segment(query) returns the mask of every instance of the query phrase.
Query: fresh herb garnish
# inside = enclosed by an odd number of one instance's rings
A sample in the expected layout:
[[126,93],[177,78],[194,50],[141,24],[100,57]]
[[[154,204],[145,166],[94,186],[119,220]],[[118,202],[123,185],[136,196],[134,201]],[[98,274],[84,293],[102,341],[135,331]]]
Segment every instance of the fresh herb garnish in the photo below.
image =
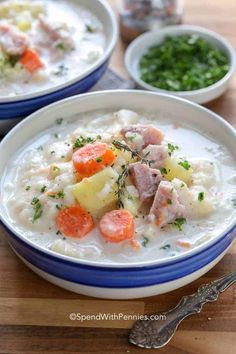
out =
[[170,224],[174,225],[179,231],[182,231],[182,226],[186,223],[186,219],[184,218],[178,218],[172,223]]
[[48,197],[58,199],[63,199],[65,195],[64,192],[65,191],[60,191],[57,193],[48,194]]
[[148,237],[144,236],[143,235],[143,239],[141,243],[143,247],[147,247],[147,245],[149,242],[150,241]]
[[80,136],[81,137],[77,138],[73,145],[73,150],[80,148],[90,143],[91,144],[95,142],[95,139],[94,139],[90,137],[86,137]]
[[229,69],[229,60],[224,51],[220,49],[201,36],[193,34],[167,37],[159,44],[151,47],[142,57],[140,61],[140,75],[142,80],[154,87],[174,91],[188,91],[195,90],[209,86],[215,83],[225,76]]
[[34,213],[32,221],[34,223],[36,220],[40,218],[43,212],[42,206],[38,198],[36,197],[34,197],[31,202],[31,204],[33,207]]
[[47,185],[45,185],[41,187],[40,192],[43,193],[45,192],[47,187],[45,186]]
[[26,186],[25,190],[28,191],[31,189],[31,186],[27,185],[29,186]]
[[56,206],[56,208],[59,210],[61,210],[61,205],[60,207],[57,203]]
[[178,162],[178,166],[179,165],[185,169],[188,170],[192,167],[191,166],[187,160],[182,161]]
[[167,169],[165,168],[161,168],[160,171],[162,175],[167,174]]
[[55,154],[55,151],[51,151],[50,153],[51,155]]
[[61,42],[57,44],[56,47],[58,49],[63,50],[61,51],[66,51],[67,48],[65,47],[64,43]]
[[38,146],[37,149],[39,151],[43,151],[43,146]]
[[[61,233],[59,229],[56,233],[56,235],[61,235]],[[64,238],[63,237],[63,239],[64,239]]]
[[90,33],[94,33],[95,31],[95,30],[91,25],[87,24],[86,25],[86,31]]
[[136,157],[139,158],[141,163],[144,163],[150,166],[153,162],[152,160],[147,160],[146,158],[149,154],[149,152],[143,156],[140,155],[138,151],[139,150],[134,150],[129,147],[126,143],[115,140],[112,143],[117,149],[130,152],[132,158]]
[[70,69],[63,64],[61,64],[60,66],[59,64],[57,71],[56,71],[53,73],[57,76],[62,76],[67,74],[69,70]]
[[205,195],[204,192],[200,192],[198,195],[198,201],[200,201],[200,202],[204,200]]
[[168,143],[168,155],[171,156],[174,151],[179,149],[180,148],[176,145],[174,145],[170,143]]
[[160,248],[160,249],[165,250],[170,249],[171,245],[170,247],[170,244],[167,244],[161,247]]
[[56,124],[61,125],[63,121],[63,118],[57,118],[56,120]]
[[234,208],[236,208],[236,197],[232,199],[232,203]]
[[172,200],[171,199],[167,199],[167,204],[171,205],[172,204]]
[[58,138],[59,136],[56,132],[54,135],[55,138]]
[[129,173],[129,166],[127,165],[122,165],[122,171],[118,178],[116,182],[118,187],[117,191],[115,192],[117,196],[118,200],[117,201],[117,207],[120,208],[124,208],[124,205],[122,199],[123,194],[124,196],[125,188],[125,181]]
[[102,163],[102,157],[98,157],[96,160],[96,162],[100,163],[101,161]]

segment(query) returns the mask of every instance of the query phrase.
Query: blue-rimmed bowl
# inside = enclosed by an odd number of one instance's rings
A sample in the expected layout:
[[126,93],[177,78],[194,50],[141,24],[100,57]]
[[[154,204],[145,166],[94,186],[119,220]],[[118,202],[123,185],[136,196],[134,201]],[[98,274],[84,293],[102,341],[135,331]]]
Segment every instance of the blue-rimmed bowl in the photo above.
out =
[[7,135],[0,145],[0,175],[3,176],[0,182],[0,218],[7,231],[8,242],[16,253],[28,267],[47,280],[57,285],[82,294],[105,298],[122,299],[135,298],[154,295],[167,292],[189,283],[204,274],[218,262],[228,250],[236,235],[236,219],[232,220],[231,224],[215,237],[189,251],[174,257],[134,263],[128,265],[124,263],[106,263],[94,261],[76,259],[58,254],[35,244],[26,238],[18,231],[14,227],[7,215],[1,199],[2,194],[5,169],[8,162],[17,151],[37,134],[41,132],[53,124],[58,116],[62,117],[66,120],[76,114],[97,110],[101,111],[112,111],[124,108],[147,113],[155,114],[158,120],[159,114],[166,116],[174,122],[181,122],[204,132],[226,146],[236,159],[236,134],[234,129],[218,115],[196,104],[183,99],[163,94],[152,93],[143,91],[121,91],[108,91],[85,94],[69,98],[53,104],[33,114],[18,125]]
[[38,109],[61,99],[81,93],[87,92],[100,78],[105,72],[108,66],[108,63],[118,38],[118,28],[114,13],[110,6],[106,0],[73,0],[75,3],[87,9],[97,17],[103,23],[107,43],[103,54],[100,59],[90,66],[86,71],[63,83],[37,92],[23,94],[12,97],[0,97],[0,135],[2,135],[27,116]]

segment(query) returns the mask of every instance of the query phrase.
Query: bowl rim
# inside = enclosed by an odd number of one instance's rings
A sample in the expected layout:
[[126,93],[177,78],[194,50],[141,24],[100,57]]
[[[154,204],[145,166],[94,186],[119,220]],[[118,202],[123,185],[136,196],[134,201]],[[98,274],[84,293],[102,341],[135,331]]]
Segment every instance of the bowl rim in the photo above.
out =
[[22,102],[36,98],[47,96],[49,94],[54,93],[76,83],[85,78],[92,73],[101,66],[108,60],[112,53],[114,49],[117,42],[119,33],[117,21],[114,13],[110,4],[105,0],[97,0],[97,2],[106,13],[110,19],[111,23],[111,29],[110,27],[111,34],[111,38],[108,44],[105,48],[103,55],[93,64],[86,70],[79,75],[65,82],[58,85],[47,88],[39,91],[13,96],[0,96],[0,105],[3,104]]
[[[38,251],[42,252],[46,255],[57,258],[60,261],[68,261],[82,265],[93,266],[99,268],[119,268],[123,269],[128,268],[140,268],[158,266],[162,266],[173,263],[178,263],[182,260],[200,253],[205,249],[209,248],[224,237],[236,227],[236,218],[220,233],[206,242],[184,253],[169,258],[165,258],[146,261],[127,263],[123,262],[117,263],[80,259],[61,254],[36,244],[22,235],[20,231],[15,230],[10,221],[0,210],[0,220],[10,232],[11,232],[19,239]],[[166,94],[141,90],[106,90],[86,93],[70,97],[53,103],[33,113],[14,127],[3,139],[0,143],[0,151],[10,144],[15,134],[20,134],[20,131],[27,125],[32,125],[39,118],[42,113],[49,111],[54,108],[59,108],[61,104],[68,103],[73,104],[74,101],[83,101],[85,97],[89,99],[96,96],[123,94],[127,97],[127,95],[146,96],[160,97],[164,99],[178,102],[191,107],[210,116],[212,120],[217,124],[223,125],[234,138],[236,142],[236,130],[218,114],[198,104],[183,98]],[[4,179],[4,173],[0,180],[0,185]],[[70,119],[69,115],[65,116],[65,120]],[[39,130],[38,133],[39,133],[44,130]]]
[[[236,54],[235,50],[228,40],[219,34],[213,31],[203,27],[199,26],[183,24],[181,25],[173,25],[157,30],[149,31],[144,33],[139,36],[132,42],[130,44],[126,50],[124,60],[126,69],[132,78],[139,86],[148,90],[157,92],[179,96],[190,99],[197,95],[206,94],[220,87],[232,77],[236,69]],[[141,79],[139,75],[137,75],[133,69],[131,57],[132,53],[140,43],[144,43],[148,38],[152,38],[156,37],[158,39],[162,35],[177,35],[183,31],[190,31],[188,33],[205,34],[217,41],[224,47],[224,51],[229,55],[229,69],[227,73],[219,80],[213,84],[202,88],[189,91],[177,91],[167,90],[155,87],[147,83]],[[146,45],[146,50],[151,46]]]

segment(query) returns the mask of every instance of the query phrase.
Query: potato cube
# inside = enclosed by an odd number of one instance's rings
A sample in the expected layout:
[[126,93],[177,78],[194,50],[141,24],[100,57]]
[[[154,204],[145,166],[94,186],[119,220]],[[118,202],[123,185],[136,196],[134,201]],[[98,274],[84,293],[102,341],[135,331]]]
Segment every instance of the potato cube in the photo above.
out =
[[118,174],[109,166],[100,172],[88,178],[85,178],[80,182],[73,186],[73,193],[75,197],[79,204],[92,214],[93,216],[98,217],[102,216],[106,212],[113,209],[116,205],[117,199],[116,190],[117,192],[117,186],[116,182],[118,178]]

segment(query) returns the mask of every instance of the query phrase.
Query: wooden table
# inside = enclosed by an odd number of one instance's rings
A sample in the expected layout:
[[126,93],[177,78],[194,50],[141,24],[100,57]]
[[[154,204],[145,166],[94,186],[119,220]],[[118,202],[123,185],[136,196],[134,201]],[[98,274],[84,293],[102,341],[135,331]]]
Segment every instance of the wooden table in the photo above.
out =
[[[212,354],[232,354],[236,352],[236,287],[229,288],[220,298],[217,303],[206,305],[203,312],[183,322],[173,340],[165,347],[159,351],[151,350],[142,350],[128,344],[127,337],[133,321],[93,321],[82,324],[77,321],[70,321],[68,317],[70,312],[83,313],[96,313],[100,312],[111,313],[137,314],[150,313],[168,309],[176,304],[182,296],[194,292],[200,284],[210,281],[236,268],[236,245],[233,246],[221,262],[213,269],[200,279],[183,288],[161,296],[131,301],[111,301],[91,299],[63,290],[45,281],[26,268],[16,257],[7,244],[1,228],[0,233],[0,348],[0,354],[36,354],[51,353],[55,354],[76,353],[152,353],[185,354],[189,353]],[[236,48],[236,0],[186,0],[184,22],[203,26],[216,31],[225,36]],[[232,124],[236,126],[236,80],[236,76],[226,94],[217,100],[206,105],[211,109],[220,114]],[[127,75],[123,66],[124,45],[120,41],[112,58],[111,66],[121,73]],[[111,4],[115,7],[115,0],[110,0]]]

